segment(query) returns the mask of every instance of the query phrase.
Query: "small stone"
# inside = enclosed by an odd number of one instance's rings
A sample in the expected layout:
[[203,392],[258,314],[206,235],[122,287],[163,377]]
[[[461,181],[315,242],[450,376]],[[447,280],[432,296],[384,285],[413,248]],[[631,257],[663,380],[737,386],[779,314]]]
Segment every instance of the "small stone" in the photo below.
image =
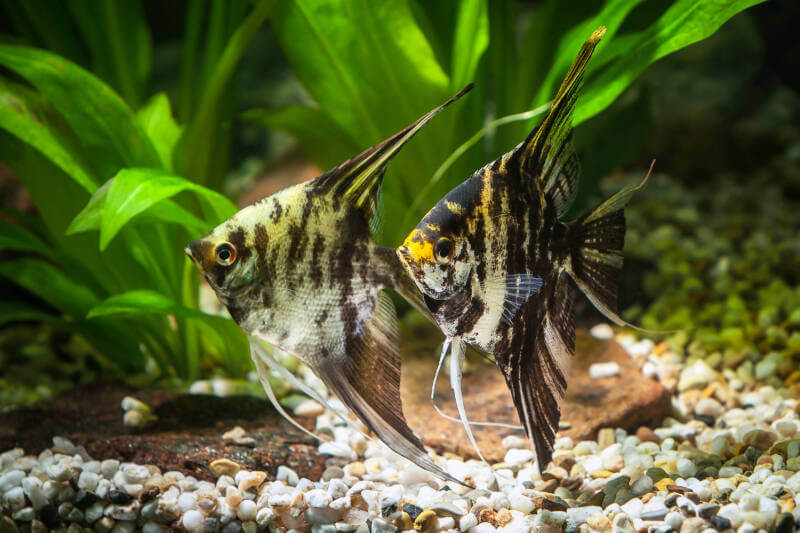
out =
[[398,476],[398,481],[403,485],[408,486],[423,483],[427,483],[433,479],[433,475],[429,472],[420,468],[415,465],[410,465],[400,472]]
[[240,465],[226,458],[218,459],[210,463],[209,467],[215,476],[219,477],[225,475],[233,477],[239,472],[241,468]]
[[689,459],[682,458],[677,461],[677,468],[679,473],[683,478],[687,478],[692,477],[696,473],[697,469],[696,465]]
[[669,527],[676,530],[680,530],[682,524],[684,519],[680,512],[675,511],[671,511],[665,516],[664,521]]
[[715,515],[710,518],[710,522],[715,529],[719,531],[723,531],[731,529],[732,525],[730,520],[727,518],[719,515]]
[[508,435],[502,439],[502,445],[506,450],[513,449],[522,449],[527,448],[528,444],[527,440],[519,436],[515,435]]
[[725,411],[722,405],[714,398],[709,397],[707,398],[701,398],[695,406],[694,411],[697,415],[708,416],[712,417],[716,419],[722,416]]
[[658,438],[652,429],[646,426],[640,426],[636,432],[636,437],[642,442],[652,442],[656,443],[660,442]]
[[611,529],[611,523],[609,519],[603,514],[599,512],[596,512],[590,515],[586,521],[587,525],[592,529],[598,531],[607,531]]
[[343,443],[334,441],[329,441],[321,444],[318,448],[320,453],[326,454],[350,460],[355,460],[357,456],[350,447]]
[[235,481],[240,491],[245,491],[251,489],[256,489],[259,487],[266,477],[266,473],[261,471],[246,471],[242,470],[236,474]]
[[240,504],[237,509],[237,514],[238,518],[244,522],[251,521],[255,521],[257,514],[257,505],[255,501],[249,500],[243,500]]
[[333,479],[340,479],[344,477],[345,473],[343,469],[338,466],[333,465],[326,468],[322,475],[322,481],[329,481]]
[[100,471],[103,477],[110,480],[118,470],[120,463],[118,460],[107,459],[101,462]]
[[793,436],[797,431],[797,425],[794,421],[786,419],[781,419],[775,423],[775,429],[781,436],[785,438],[789,438]]
[[350,476],[354,477],[359,478],[363,477],[366,473],[366,468],[363,462],[359,461],[354,462],[350,463],[345,467],[345,472]]
[[32,507],[23,507],[12,514],[12,518],[16,521],[23,522],[30,522],[34,519],[35,515],[34,511]]
[[684,520],[680,530],[681,533],[700,533],[707,528],[708,524],[704,519],[696,517],[689,517]]
[[18,527],[12,518],[6,515],[0,515],[0,533],[18,533],[19,529]]
[[108,493],[108,497],[111,502],[118,505],[126,505],[132,501],[132,497],[124,491],[117,489],[111,489]]
[[474,527],[478,525],[478,521],[476,515],[469,513],[464,515],[460,518],[458,523],[459,529],[463,532],[467,531]]
[[412,522],[416,520],[416,519],[423,510],[423,509],[415,505],[409,503],[405,503],[402,507],[402,511],[408,514]]
[[599,430],[597,440],[598,445],[597,447],[598,451],[602,451],[610,446],[615,443],[615,437],[613,428],[603,428]]
[[398,528],[385,520],[380,518],[372,519],[372,533],[395,533]]
[[422,511],[417,517],[414,521],[414,529],[418,531],[425,532],[433,531],[437,523],[436,513],[429,509]]
[[430,508],[433,511],[440,517],[448,517],[457,518],[465,514],[463,510],[451,503],[446,502],[442,502],[435,505]]
[[185,513],[182,518],[182,523],[184,528],[189,531],[200,531],[204,529],[204,517],[202,513],[196,510],[192,510]]
[[533,452],[528,449],[509,449],[505,455],[504,462],[513,467],[519,467],[533,460],[534,456]]
[[611,326],[605,323],[601,323],[594,326],[589,330],[591,336],[599,340],[611,340],[614,336],[614,332]]
[[293,413],[297,416],[310,416],[316,417],[324,413],[324,409],[316,400],[308,399],[301,402],[294,408]]
[[590,377],[594,379],[600,379],[614,377],[620,375],[620,368],[618,362],[604,362],[602,363],[597,363],[591,364],[588,372]]

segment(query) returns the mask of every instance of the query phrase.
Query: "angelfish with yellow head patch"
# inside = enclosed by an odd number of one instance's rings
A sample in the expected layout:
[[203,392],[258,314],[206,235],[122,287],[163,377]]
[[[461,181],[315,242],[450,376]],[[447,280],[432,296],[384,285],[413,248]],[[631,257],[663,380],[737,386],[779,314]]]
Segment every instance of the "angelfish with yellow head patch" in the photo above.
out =
[[[424,311],[420,294],[401,266],[394,250],[376,245],[370,226],[377,216],[381,181],[387,164],[403,145],[437,113],[468,91],[471,85],[387,140],[310,181],[290,187],[245,208],[204,237],[193,242],[185,249],[243,331],[298,357],[391,449],[429,471],[457,482],[434,463],[404,418],[399,392],[400,376],[399,332],[392,303],[382,290],[392,288]],[[252,357],[269,395],[264,365],[270,355],[254,343]]]
[[572,113],[586,65],[605,30],[601,27],[584,43],[552,103],[548,115],[523,143],[478,171],[446,195],[427,214],[398,249],[398,256],[423,294],[425,303],[447,338],[443,354],[452,345],[450,377],[461,419],[477,452],[460,396],[461,365],[466,342],[492,355],[505,378],[523,426],[536,451],[540,469],[550,461],[567,383],[568,368],[574,349],[574,323],[571,283],[575,283],[596,307],[615,322],[623,323],[615,312],[625,230],[623,209],[636,187],[625,188],[579,219],[566,223],[559,220],[575,198],[579,166],[572,140]]

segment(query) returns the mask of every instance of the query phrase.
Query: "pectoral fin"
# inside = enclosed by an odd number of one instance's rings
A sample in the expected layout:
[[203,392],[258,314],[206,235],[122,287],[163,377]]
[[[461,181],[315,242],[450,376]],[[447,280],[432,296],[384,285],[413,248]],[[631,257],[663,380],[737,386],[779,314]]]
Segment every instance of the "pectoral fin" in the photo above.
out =
[[539,292],[543,283],[542,279],[531,274],[515,274],[506,276],[491,277],[486,280],[483,287],[486,300],[492,307],[499,305],[501,301],[503,308],[501,320],[510,326],[516,314],[529,297]]

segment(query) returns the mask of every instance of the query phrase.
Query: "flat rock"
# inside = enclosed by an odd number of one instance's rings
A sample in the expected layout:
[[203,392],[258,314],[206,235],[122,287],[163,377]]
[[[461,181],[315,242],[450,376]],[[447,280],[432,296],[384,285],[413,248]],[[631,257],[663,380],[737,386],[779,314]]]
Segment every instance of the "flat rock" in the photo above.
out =
[[[215,477],[208,466],[212,461],[225,458],[240,464],[243,468],[263,470],[274,476],[278,465],[286,465],[303,477],[318,479],[324,469],[326,457],[318,452],[314,441],[288,424],[265,400],[248,396],[218,397],[207,395],[192,395],[157,389],[136,390],[118,383],[98,383],[68,391],[51,402],[24,409],[0,413],[0,451],[20,446],[29,454],[36,454],[52,446],[52,436],[59,435],[69,438],[75,445],[83,445],[91,457],[98,459],[115,459],[159,466],[163,471],[176,470],[210,481]],[[150,405],[158,419],[154,424],[138,430],[125,427],[120,405],[122,397],[132,394]],[[241,446],[224,440],[221,435],[237,425],[243,427],[247,435],[255,439],[255,446]],[[311,429],[314,425],[314,418],[297,417],[298,421]]]
[[[661,384],[642,375],[639,369],[619,344],[612,340],[593,339],[586,330],[577,330],[576,335],[576,352],[571,369],[565,403],[562,410],[562,421],[570,424],[570,429],[560,430],[559,435],[578,440],[595,438],[599,429],[605,427],[622,427],[633,433],[641,426],[651,426],[660,422],[670,411],[670,393]],[[436,413],[430,402],[430,390],[439,351],[435,345],[416,343],[412,339],[430,339],[435,334],[416,332],[409,335],[404,334],[404,358],[401,385],[405,414],[409,424],[422,439],[424,444],[441,453],[448,451],[467,457],[477,458],[460,423],[449,421]],[[472,363],[463,377],[462,388],[466,410],[472,422],[488,421],[519,425],[516,411],[502,375],[494,364],[482,361],[476,352],[467,356]],[[491,462],[503,461],[506,451],[502,445],[502,438],[511,434],[524,436],[523,432],[510,429],[473,427],[473,432],[483,455]],[[443,368],[436,390],[436,403],[442,411],[457,419],[458,415],[450,389],[448,372]],[[617,362],[620,375],[599,379],[589,377],[589,367],[596,362]],[[428,326],[419,325],[421,331]]]

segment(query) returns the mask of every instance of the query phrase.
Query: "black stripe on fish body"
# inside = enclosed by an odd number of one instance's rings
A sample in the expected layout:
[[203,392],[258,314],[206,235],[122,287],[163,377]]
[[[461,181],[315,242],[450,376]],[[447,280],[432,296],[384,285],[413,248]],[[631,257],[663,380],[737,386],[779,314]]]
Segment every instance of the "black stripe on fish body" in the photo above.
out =
[[300,220],[289,225],[288,234],[290,240],[286,263],[287,270],[300,276],[305,273],[295,271],[298,264],[302,262],[309,240],[307,229],[309,218],[314,210],[314,205],[310,198],[305,197]]
[[269,216],[273,223],[277,223],[280,219],[283,212],[283,208],[278,198],[274,197],[272,199],[272,209]]
[[323,254],[325,250],[325,239],[321,234],[317,233],[314,238],[312,245],[312,258],[310,266],[310,280],[314,289],[319,289],[322,285],[324,276],[323,265]]
[[317,327],[318,328],[322,329],[326,322],[327,322],[329,314],[327,308],[322,310],[321,314],[314,320],[314,322]]
[[241,226],[228,233],[227,237],[227,241],[234,246],[237,256],[237,262],[243,263],[247,261],[252,254],[252,250],[246,244],[246,236],[245,231]]

